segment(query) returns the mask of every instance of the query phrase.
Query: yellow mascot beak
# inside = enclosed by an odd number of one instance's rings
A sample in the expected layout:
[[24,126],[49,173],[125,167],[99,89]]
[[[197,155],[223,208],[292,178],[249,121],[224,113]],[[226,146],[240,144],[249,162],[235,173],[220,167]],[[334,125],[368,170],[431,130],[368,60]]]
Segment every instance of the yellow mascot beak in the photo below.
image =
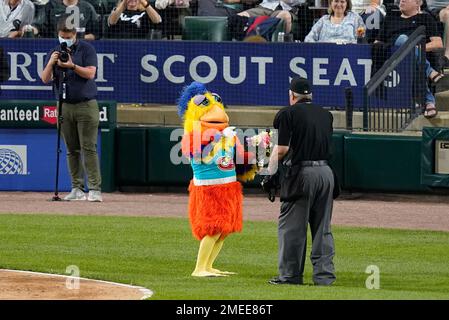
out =
[[200,118],[201,123],[202,127],[209,128],[217,129],[218,130],[222,130],[229,126],[229,119],[228,115],[224,112],[224,110],[217,105],[214,105],[209,111],[202,116]]

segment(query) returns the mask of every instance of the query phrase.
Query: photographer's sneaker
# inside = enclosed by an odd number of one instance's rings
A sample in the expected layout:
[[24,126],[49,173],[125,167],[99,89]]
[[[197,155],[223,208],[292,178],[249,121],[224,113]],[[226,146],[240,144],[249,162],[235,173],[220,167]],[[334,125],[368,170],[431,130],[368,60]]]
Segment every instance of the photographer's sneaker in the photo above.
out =
[[96,190],[90,190],[88,196],[88,201],[95,202],[100,202],[104,201],[102,199],[101,192]]
[[65,201],[82,201],[86,200],[86,197],[84,192],[78,188],[73,188],[70,193],[66,196],[64,198]]

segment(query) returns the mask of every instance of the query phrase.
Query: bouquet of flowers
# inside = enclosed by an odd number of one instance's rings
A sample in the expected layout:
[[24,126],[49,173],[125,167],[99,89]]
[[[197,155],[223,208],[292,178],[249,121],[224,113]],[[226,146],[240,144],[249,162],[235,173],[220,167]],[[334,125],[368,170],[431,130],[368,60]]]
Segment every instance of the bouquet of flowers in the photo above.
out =
[[[272,140],[273,134],[273,132],[269,129],[266,130],[254,136],[245,138],[248,144],[248,145],[256,148],[256,150],[261,147],[261,148],[265,149],[265,156],[269,158],[271,154],[271,150],[273,146]],[[259,167],[263,167],[265,163],[265,159],[257,159],[258,153],[257,151],[256,153],[256,157],[257,161]]]

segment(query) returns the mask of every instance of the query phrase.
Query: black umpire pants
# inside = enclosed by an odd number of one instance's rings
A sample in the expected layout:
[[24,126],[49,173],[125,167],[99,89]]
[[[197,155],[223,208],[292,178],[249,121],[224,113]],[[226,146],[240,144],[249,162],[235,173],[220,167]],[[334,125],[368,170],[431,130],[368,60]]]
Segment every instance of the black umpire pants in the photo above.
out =
[[279,279],[302,284],[307,243],[307,228],[310,223],[312,238],[311,260],[313,267],[313,282],[318,285],[330,285],[336,280],[333,259],[335,253],[333,237],[331,231],[331,223],[333,200],[334,177],[329,166],[303,167],[300,172],[302,176],[302,196],[294,202],[282,202],[278,227],[279,255]]

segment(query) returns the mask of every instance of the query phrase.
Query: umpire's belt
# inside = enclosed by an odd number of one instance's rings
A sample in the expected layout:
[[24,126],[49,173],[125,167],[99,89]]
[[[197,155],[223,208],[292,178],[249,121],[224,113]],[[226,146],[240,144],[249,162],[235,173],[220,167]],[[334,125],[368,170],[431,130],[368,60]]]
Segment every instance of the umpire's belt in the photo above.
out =
[[328,165],[328,161],[326,160],[312,160],[308,161],[301,161],[300,164],[301,167],[309,167],[320,166],[324,166]]

